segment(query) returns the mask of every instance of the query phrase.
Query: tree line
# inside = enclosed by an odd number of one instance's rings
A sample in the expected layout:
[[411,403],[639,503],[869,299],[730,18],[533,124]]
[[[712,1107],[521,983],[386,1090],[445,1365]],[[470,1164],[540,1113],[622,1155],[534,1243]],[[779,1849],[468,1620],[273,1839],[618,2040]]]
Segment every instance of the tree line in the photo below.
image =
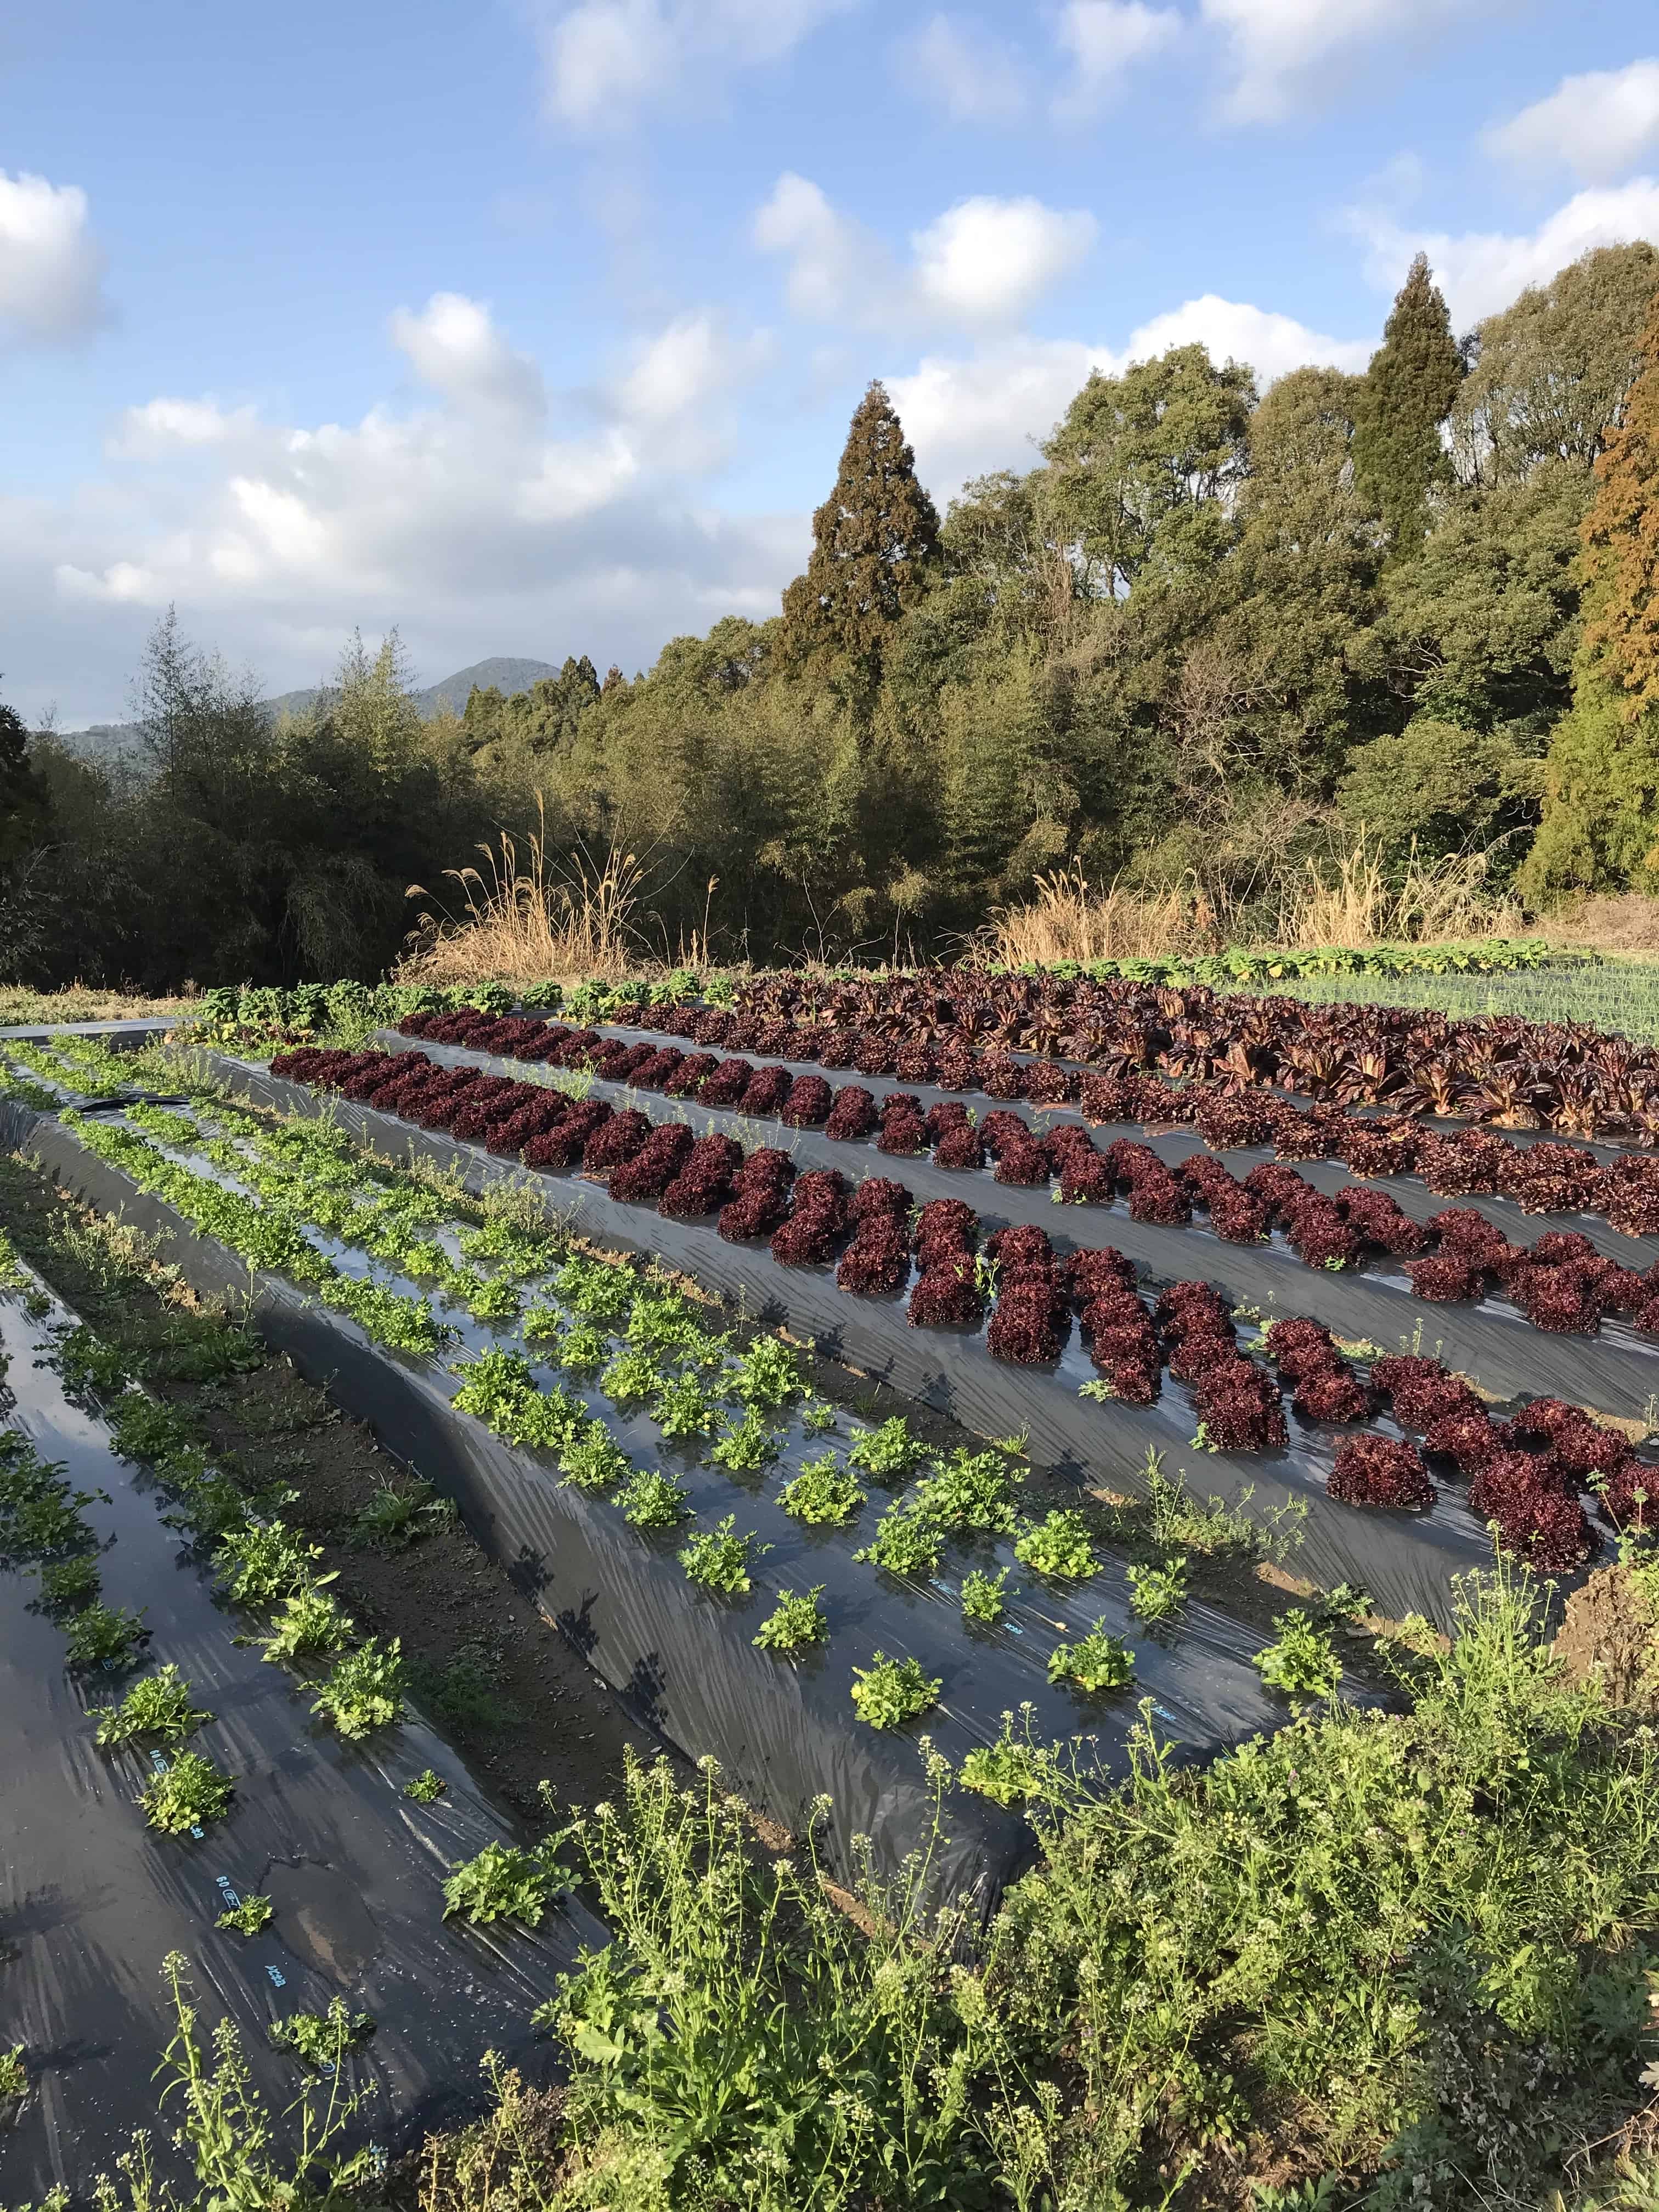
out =
[[1188,886],[1194,902],[1270,926],[1279,885],[1359,836],[1388,867],[1470,852],[1534,908],[1579,890],[1659,887],[1659,253],[1644,243],[1594,250],[1459,339],[1425,258],[1414,262],[1364,374],[1306,367],[1260,392],[1250,369],[1191,344],[1085,384],[1027,470],[971,481],[940,517],[879,383],[859,404],[807,565],[769,622],[726,617],[703,637],[677,637],[632,681],[577,657],[521,695],[475,690],[463,712],[421,720],[394,637],[374,656],[356,642],[313,708],[271,721],[253,684],[161,623],[141,675],[137,752],[94,763],[0,714],[0,963],[18,981],[179,982],[380,973],[410,928],[410,884],[434,887],[500,828],[543,833],[554,866],[617,848],[636,855],[665,953],[708,923],[726,952],[937,950],[1062,865],[1099,884]]

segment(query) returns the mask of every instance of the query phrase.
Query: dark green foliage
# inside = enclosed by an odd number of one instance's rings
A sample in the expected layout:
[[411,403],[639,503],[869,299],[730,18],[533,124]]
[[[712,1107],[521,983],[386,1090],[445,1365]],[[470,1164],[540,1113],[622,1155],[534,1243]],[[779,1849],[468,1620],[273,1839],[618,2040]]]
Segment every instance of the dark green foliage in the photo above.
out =
[[840,683],[852,697],[868,701],[878,684],[888,640],[902,615],[920,601],[939,575],[939,520],[933,504],[915,475],[915,458],[884,386],[872,381],[853,417],[834,490],[813,516],[813,548],[805,572],[784,592],[782,647],[795,665]]
[[1430,490],[1449,483],[1451,471],[1439,434],[1462,381],[1464,361],[1451,331],[1443,297],[1433,282],[1425,254],[1417,254],[1385,325],[1383,345],[1371,359],[1357,402],[1353,444],[1355,474],[1361,496],[1381,522],[1396,558],[1414,553],[1424,532]]

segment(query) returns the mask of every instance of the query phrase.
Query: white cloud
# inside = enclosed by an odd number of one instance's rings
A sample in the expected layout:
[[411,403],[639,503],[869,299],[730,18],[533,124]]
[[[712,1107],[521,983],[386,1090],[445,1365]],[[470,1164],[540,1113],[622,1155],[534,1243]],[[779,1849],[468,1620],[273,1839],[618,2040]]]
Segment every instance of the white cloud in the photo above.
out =
[[252,433],[258,418],[251,405],[228,411],[210,398],[193,399],[160,397],[143,404],[125,410],[109,444],[112,453],[137,457],[183,449],[215,447]]
[[1659,58],[1637,59],[1620,70],[1590,72],[1565,78],[1554,92],[1485,134],[1483,143],[1490,153],[1528,167],[1565,166],[1589,184],[1611,184],[1659,147]]
[[629,121],[635,110],[659,95],[680,94],[687,70],[718,63],[732,67],[766,66],[781,58],[822,22],[858,0],[582,0],[580,5],[562,8],[544,23],[542,40],[549,110],[562,122],[581,129],[608,129]]
[[1125,73],[1136,63],[1166,48],[1180,33],[1182,21],[1173,9],[1152,8],[1140,0],[1067,0],[1056,28],[1056,39],[1070,58],[1075,76],[1058,104],[1064,112],[1084,112],[1121,91]]
[[912,237],[917,294],[921,306],[946,319],[972,325],[1015,321],[1087,255],[1096,238],[1096,220],[1089,212],[1051,210],[1033,197],[1001,200],[981,196],[960,202]]
[[752,234],[758,249],[787,258],[786,296],[793,313],[805,319],[851,322],[862,328],[923,331],[943,324],[973,327],[1014,321],[1088,252],[1096,234],[1096,221],[1089,212],[1054,210],[1032,197],[1004,200],[983,195],[959,202],[910,237],[911,263],[899,266],[880,240],[836,210],[816,183],[786,173],[755,218]]
[[1438,31],[1492,6],[1495,0],[1201,0],[1201,19],[1225,40],[1231,79],[1224,106],[1231,120],[1252,123],[1278,120],[1326,94],[1364,50],[1390,40],[1425,43]]
[[329,669],[354,622],[372,635],[398,623],[427,680],[495,650],[646,665],[671,631],[704,628],[722,611],[771,612],[808,539],[805,514],[732,518],[710,510],[703,484],[731,450],[724,437],[760,345],[726,336],[714,317],[688,313],[642,343],[611,382],[534,410],[524,404],[528,364],[475,301],[443,295],[394,319],[393,335],[431,395],[403,410],[377,405],[353,422],[293,423],[204,399],[164,398],[125,411],[117,429],[120,468],[52,500],[0,497],[0,600],[25,651],[8,657],[6,692],[26,713],[40,713],[56,694],[64,726],[117,714],[149,624],[172,601],[187,632],[255,666],[272,690],[314,681]]
[[1427,232],[1404,224],[1390,215],[1364,209],[1351,211],[1348,222],[1367,245],[1366,274],[1382,290],[1397,289],[1415,252],[1425,252],[1446,298],[1455,326],[1466,327],[1509,304],[1525,286],[1545,283],[1562,267],[1593,247],[1644,240],[1659,246],[1659,179],[1638,178],[1616,189],[1581,191],[1529,234]]
[[89,229],[87,195],[76,185],[55,186],[46,179],[21,172],[14,178],[0,169],[0,340],[24,343],[69,343],[85,337],[109,318],[101,291],[106,258]]
[[545,410],[545,396],[538,368],[528,357],[514,352],[483,305],[456,293],[434,294],[418,315],[401,307],[392,316],[392,337],[422,382],[460,406],[512,421],[538,418]]
[[1291,369],[1310,362],[1362,368],[1373,349],[1370,340],[1339,340],[1313,331],[1287,316],[1207,294],[1149,319],[1132,331],[1122,347],[1020,336],[1000,342],[967,359],[928,355],[911,374],[889,377],[888,386],[917,455],[921,473],[939,498],[947,498],[967,477],[1000,467],[1028,468],[1036,460],[1033,442],[1046,437],[1092,370],[1112,375],[1178,344],[1204,343],[1218,362],[1231,356],[1251,365],[1262,388]]
[[1027,74],[1016,54],[1002,42],[990,38],[977,26],[940,11],[900,44],[900,65],[914,81],[916,90],[942,107],[953,122],[994,123],[1010,121],[1024,112],[1030,94]]

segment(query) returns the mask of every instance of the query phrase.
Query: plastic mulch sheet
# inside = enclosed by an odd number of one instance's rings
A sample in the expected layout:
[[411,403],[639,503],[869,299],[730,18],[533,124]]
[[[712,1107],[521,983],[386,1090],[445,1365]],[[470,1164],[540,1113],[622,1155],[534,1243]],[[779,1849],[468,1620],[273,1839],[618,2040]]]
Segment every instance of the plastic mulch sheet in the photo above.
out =
[[[1141,1697],[1151,1699],[1154,1724],[1187,1755],[1206,1755],[1275,1723],[1284,1712],[1249,1663],[1260,1634],[1209,1607],[1191,1605],[1176,1633],[1161,1640],[1133,1620],[1121,1561],[1074,1589],[1034,1587],[1016,1594],[1002,1627],[969,1634],[951,1583],[901,1580],[852,1560],[881,1505],[874,1494],[860,1532],[808,1529],[783,1512],[772,1493],[810,1447],[796,1442],[787,1461],[750,1486],[665,1443],[646,1418],[602,1408],[619,1444],[636,1462],[659,1459],[685,1482],[702,1524],[729,1512],[769,1547],[758,1569],[765,1589],[822,1586],[830,1641],[793,1665],[753,1647],[764,1597],[738,1607],[696,1589],[675,1556],[684,1532],[643,1538],[607,1503],[562,1483],[548,1459],[507,1443],[450,1404],[458,1378],[434,1362],[388,1352],[283,1278],[262,1273],[253,1284],[252,1324],[351,1412],[372,1422],[383,1444],[459,1503],[471,1528],[639,1714],[688,1754],[714,1754],[732,1788],[797,1831],[821,1796],[830,1807],[822,1848],[840,1872],[856,1870],[855,1837],[870,1838],[878,1870],[892,1874],[915,1850],[932,1852],[923,1878],[933,1896],[976,1895],[986,1906],[1030,1856],[1031,1834],[1019,1814],[971,1793],[952,1792],[935,1838],[935,1802],[916,1738],[925,1732],[952,1762],[999,1736],[1003,1712],[1031,1703],[1038,1735],[1090,1735],[1105,1767],[1121,1771]],[[27,1146],[90,1202],[169,1237],[169,1256],[199,1288],[237,1292],[248,1287],[246,1267],[81,1147],[71,1133],[42,1116]],[[942,1686],[939,1705],[910,1729],[879,1732],[860,1721],[850,1701],[853,1671],[878,1649],[898,1659],[913,1654]],[[1085,1635],[1099,1620],[1137,1650],[1136,1688],[1095,1701],[1048,1681],[1046,1656],[1056,1642]],[[258,1071],[242,1070],[247,1096],[317,1102]],[[468,1164],[471,1149],[418,1133],[427,1157]],[[474,1176],[501,1171],[486,1156],[470,1159]]]
[[[53,1300],[37,1320],[15,1291],[0,1295],[7,1367],[4,1421],[95,1500],[83,1509],[98,1535],[103,1602],[142,1612],[150,1636],[137,1667],[125,1674],[70,1672],[61,1626],[38,1607],[33,1573],[0,1571],[0,2049],[22,2045],[30,2091],[0,2135],[0,2201],[37,2202],[53,2186],[82,2193],[145,2126],[163,2174],[173,2166],[168,2118],[157,2124],[155,2069],[177,2025],[160,1970],[169,1952],[185,1955],[204,2041],[222,2017],[235,2023],[256,2083],[274,2116],[290,2107],[302,2079],[298,2060],[269,2044],[269,2024],[296,2011],[322,2012],[336,1996],[376,2023],[347,2063],[362,2104],[349,2141],[375,2142],[392,2154],[481,2103],[480,2060],[492,2046],[535,2076],[550,2070],[551,2048],[529,2025],[580,1944],[604,1942],[600,1923],[570,1902],[550,1907],[538,1929],[471,1929],[441,1918],[444,1875],[492,1841],[513,1838],[455,1755],[415,1717],[352,1747],[312,1720],[306,1686],[233,1639],[251,1623],[216,1602],[207,1564],[161,1517],[168,1502],[147,1475],[115,1455],[102,1419],[66,1395],[49,1358],[55,1333],[75,1319]],[[235,1779],[231,1811],[198,1836],[161,1833],[147,1826],[137,1797],[166,1754],[136,1745],[99,1750],[88,1706],[118,1702],[128,1682],[172,1662],[212,1717],[189,1743]],[[253,1937],[215,1928],[216,1917],[248,1893],[269,1896],[275,1917]],[[432,1805],[405,1801],[402,1785],[431,1766],[448,1786]]]

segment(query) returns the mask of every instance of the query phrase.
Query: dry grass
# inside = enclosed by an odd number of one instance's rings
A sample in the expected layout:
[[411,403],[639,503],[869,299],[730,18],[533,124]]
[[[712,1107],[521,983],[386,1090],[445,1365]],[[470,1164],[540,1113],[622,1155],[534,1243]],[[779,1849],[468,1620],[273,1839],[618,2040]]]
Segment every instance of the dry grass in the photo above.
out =
[[0,1028],[126,1019],[144,1019],[172,1015],[182,1012],[190,1002],[187,997],[154,998],[127,991],[94,988],[76,984],[54,992],[40,993],[21,987],[0,987]]
[[1538,933],[1564,948],[1589,950],[1638,958],[1659,957],[1659,898],[1636,892],[1591,896],[1544,919]]
[[[1096,891],[1078,866],[1039,878],[1036,897],[1021,906],[997,909],[981,939],[989,957],[1006,963],[1140,958],[1218,951],[1231,943],[1299,949],[1516,935],[1524,927],[1522,912],[1514,902],[1489,890],[1486,854],[1459,855],[1429,864],[1411,857],[1401,881],[1393,884],[1363,842],[1284,878],[1278,886],[1276,925],[1269,936],[1247,928],[1243,908],[1214,900],[1192,875],[1162,888]],[[1263,907],[1258,892],[1249,910],[1259,915]]]
[[[410,940],[411,949],[393,972],[396,981],[445,987],[495,980],[529,981],[577,976],[618,978],[640,968],[641,949],[629,920],[639,898],[645,872],[635,856],[613,847],[601,860],[580,844],[571,862],[564,865],[549,850],[544,822],[530,834],[522,861],[516,839],[503,830],[497,845],[479,847],[484,866],[445,871],[460,895],[462,914],[422,912]],[[426,899],[433,895],[416,884],[407,896]]]

